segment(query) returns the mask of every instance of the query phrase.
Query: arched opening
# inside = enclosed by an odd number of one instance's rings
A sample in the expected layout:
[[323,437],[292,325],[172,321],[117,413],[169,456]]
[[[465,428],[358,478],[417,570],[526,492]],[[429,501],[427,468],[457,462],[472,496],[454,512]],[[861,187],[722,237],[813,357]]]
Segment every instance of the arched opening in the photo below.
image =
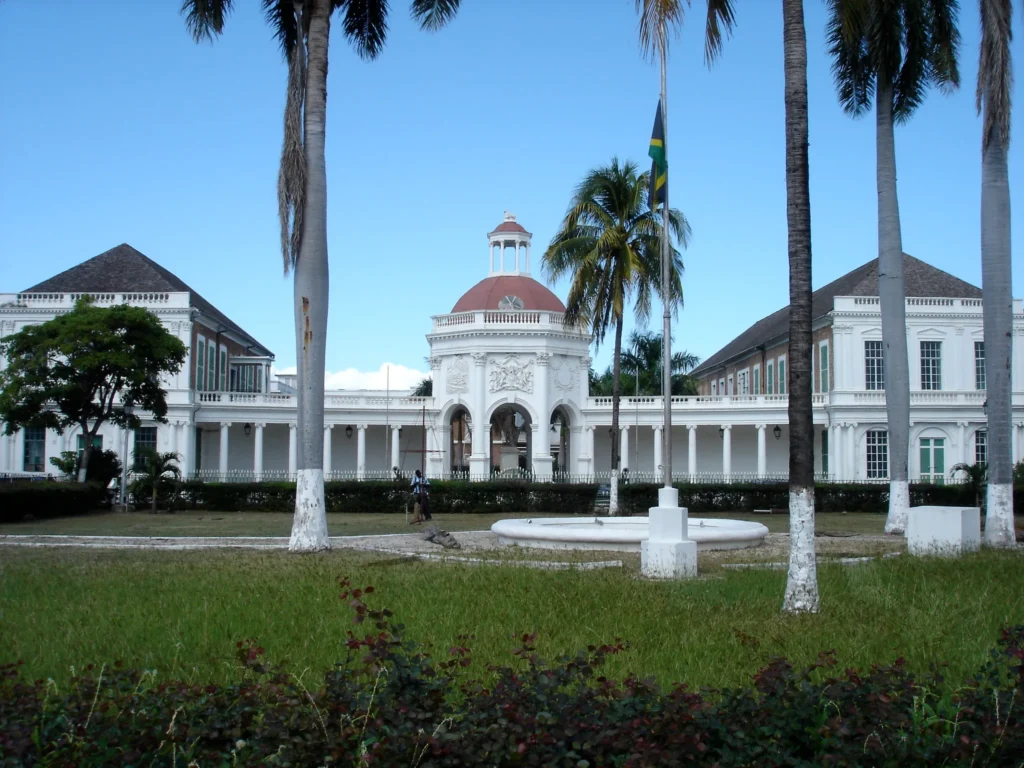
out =
[[528,478],[532,476],[532,456],[533,452],[531,422],[528,412],[520,406],[508,404],[499,407],[493,414],[490,425],[491,441],[491,476]]
[[449,448],[450,464],[449,469],[453,477],[468,477],[470,457],[472,453],[472,425],[468,410],[460,407],[452,415],[450,422],[450,444]]
[[567,480],[569,475],[570,453],[570,441],[571,427],[570,414],[567,408],[559,406],[551,414],[549,436],[551,443],[550,451],[552,458],[553,475],[555,480]]

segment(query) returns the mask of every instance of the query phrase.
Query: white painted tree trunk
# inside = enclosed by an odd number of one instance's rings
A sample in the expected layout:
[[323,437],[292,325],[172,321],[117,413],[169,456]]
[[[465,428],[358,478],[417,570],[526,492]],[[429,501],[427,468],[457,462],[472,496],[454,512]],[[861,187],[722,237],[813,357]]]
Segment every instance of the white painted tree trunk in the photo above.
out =
[[618,470],[613,468],[610,475],[609,484],[609,515],[614,516],[618,514],[619,505],[618,504]]
[[[1011,384],[1012,330],[1011,251],[1010,197],[1006,148],[999,134],[998,121],[993,121],[983,152],[981,206],[981,245],[984,337],[986,369],[988,435],[988,476],[985,545],[993,547],[1011,547],[1016,541],[1013,511],[1012,420]],[[987,98],[984,105],[987,111],[993,99]]]
[[885,527],[885,533],[901,534],[906,530],[909,508],[908,467],[910,421],[910,397],[905,308],[905,288],[901,231],[898,200],[893,120],[893,87],[880,76],[877,81],[876,100],[876,176],[878,203],[878,280],[883,342],[884,380],[887,411],[890,489],[888,514]]
[[817,613],[820,606],[816,569],[816,558],[814,534],[814,488],[791,488],[789,504],[790,520],[790,550],[787,583],[782,611],[790,613]]
[[294,284],[298,387],[296,504],[289,550],[293,552],[313,552],[329,548],[324,497],[323,452],[324,428],[324,381],[329,288],[327,233],[327,191],[325,143],[327,67],[331,3],[319,0],[312,4],[308,37],[304,123],[304,146],[307,168],[306,204],[299,257],[294,265]]

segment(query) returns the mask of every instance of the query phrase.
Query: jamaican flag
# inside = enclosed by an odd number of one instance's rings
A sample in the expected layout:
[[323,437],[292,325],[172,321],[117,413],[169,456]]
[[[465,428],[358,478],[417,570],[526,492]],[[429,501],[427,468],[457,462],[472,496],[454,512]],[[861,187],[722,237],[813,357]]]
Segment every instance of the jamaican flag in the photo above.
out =
[[661,100],[659,100],[648,154],[653,159],[650,180],[650,191],[649,196],[651,209],[665,202],[667,190],[667,158]]

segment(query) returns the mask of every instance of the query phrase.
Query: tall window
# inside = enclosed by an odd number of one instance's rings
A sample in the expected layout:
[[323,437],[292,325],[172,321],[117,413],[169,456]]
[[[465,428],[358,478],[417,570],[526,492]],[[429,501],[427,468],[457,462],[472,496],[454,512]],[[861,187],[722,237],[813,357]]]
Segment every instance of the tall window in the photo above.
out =
[[217,351],[213,344],[208,344],[207,367],[207,389],[214,392],[217,388]]
[[819,383],[819,391],[826,394],[829,390],[829,348],[827,344],[819,346],[819,360],[820,364]]
[[[80,464],[85,442],[83,435],[79,434],[77,437],[77,456]],[[93,439],[93,451],[101,451],[103,448],[103,435],[96,435]]]
[[921,341],[920,346],[921,370],[921,390],[941,390],[941,341]]
[[975,442],[974,449],[975,463],[983,464],[987,464],[987,430],[978,430],[975,434]]
[[786,394],[786,359],[781,357],[778,361],[778,393],[782,395]]
[[760,395],[761,385],[761,371],[760,366],[754,366],[753,371],[753,395]]
[[719,395],[726,395],[725,379],[720,378],[718,382],[719,390]]
[[147,451],[157,451],[157,427],[152,427],[141,427],[136,429],[134,433],[134,452],[133,471],[140,472],[145,470],[148,460]]
[[823,474],[827,475],[829,471],[828,433],[828,429],[823,429],[821,435],[821,470]]
[[884,390],[884,371],[883,346],[881,341],[870,340],[865,342],[865,390]]
[[45,468],[45,427],[26,427],[24,431],[24,445],[23,472],[43,472]]
[[873,430],[866,433],[866,458],[867,478],[872,479],[883,479],[888,477],[888,435],[886,431],[880,430]]
[[768,361],[766,369],[767,376],[766,387],[766,394],[775,394],[774,375],[774,362]]
[[711,392],[712,396],[717,396],[717,381],[712,381],[711,384]]
[[220,349],[220,384],[219,389],[222,391],[227,391],[227,381],[228,357],[226,349]]
[[727,378],[727,395],[732,396],[734,393],[734,382],[733,375],[729,374]]
[[937,484],[943,484],[945,479],[944,458],[944,438],[921,438],[920,443],[920,477],[923,482],[929,482]]
[[984,341],[974,341],[975,376],[976,390],[986,390],[987,386],[986,378],[985,355]]
[[199,337],[197,345],[196,368],[196,390],[205,390],[206,386],[205,370],[206,350],[205,341]]
[[738,379],[737,384],[738,388],[736,393],[740,395],[745,395],[749,394],[749,370],[742,370],[737,375]]

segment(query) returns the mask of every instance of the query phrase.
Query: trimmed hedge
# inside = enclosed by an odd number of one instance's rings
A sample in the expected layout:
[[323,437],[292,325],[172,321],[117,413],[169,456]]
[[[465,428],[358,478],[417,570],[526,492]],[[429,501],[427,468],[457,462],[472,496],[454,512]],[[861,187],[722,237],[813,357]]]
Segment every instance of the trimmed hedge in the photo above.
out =
[[[694,513],[743,511],[750,512],[756,509],[788,510],[788,485],[784,483],[734,483],[730,484],[674,484],[679,492],[679,505]],[[818,484],[815,488],[815,506],[817,512],[859,512],[888,513],[889,484]],[[934,484],[910,484],[910,505],[975,506],[974,490],[967,484],[938,485]],[[657,503],[657,484],[632,484],[619,486],[620,513],[625,514],[644,514]],[[1015,507],[1018,494],[1024,493],[1024,489],[1015,489]]]
[[[431,513],[453,513],[488,514],[558,512],[568,515],[593,513],[598,488],[597,484],[566,484],[507,481],[486,482],[432,481],[430,488]],[[182,485],[182,502],[186,507],[234,511],[292,512],[294,508],[295,482],[238,483],[204,483],[200,481],[188,481]],[[329,513],[374,513],[403,511],[408,503],[411,507],[412,497],[407,481],[398,485],[390,481],[330,481],[325,483],[325,504]]]
[[30,514],[35,518],[63,517],[86,514],[93,511],[104,504],[106,500],[105,486],[95,483],[85,484],[42,480],[40,481],[20,481],[0,483],[0,522],[17,522]]
[[238,683],[217,685],[156,678],[155,672],[89,667],[66,688],[20,679],[16,665],[0,666],[0,765],[79,766],[136,765],[185,766],[316,765],[459,767],[551,766],[582,768],[605,766],[852,766],[1019,765],[1024,744],[1024,625],[1006,629],[989,659],[966,685],[950,686],[937,671],[918,678],[900,661],[862,671],[838,666],[834,653],[825,652],[810,668],[796,669],[784,659],[774,659],[742,689],[692,691],[682,684],[667,690],[632,675],[620,681],[602,675],[603,661],[627,648],[620,640],[547,663],[536,654],[534,634],[518,636],[509,666],[488,666],[472,679],[461,669],[472,666],[471,638],[461,638],[441,660],[407,638],[388,610],[371,608],[364,599],[374,588],[354,589],[342,578],[340,598],[353,609],[357,626],[344,640],[347,657],[316,681],[267,662],[265,650],[252,640],[237,643]]

